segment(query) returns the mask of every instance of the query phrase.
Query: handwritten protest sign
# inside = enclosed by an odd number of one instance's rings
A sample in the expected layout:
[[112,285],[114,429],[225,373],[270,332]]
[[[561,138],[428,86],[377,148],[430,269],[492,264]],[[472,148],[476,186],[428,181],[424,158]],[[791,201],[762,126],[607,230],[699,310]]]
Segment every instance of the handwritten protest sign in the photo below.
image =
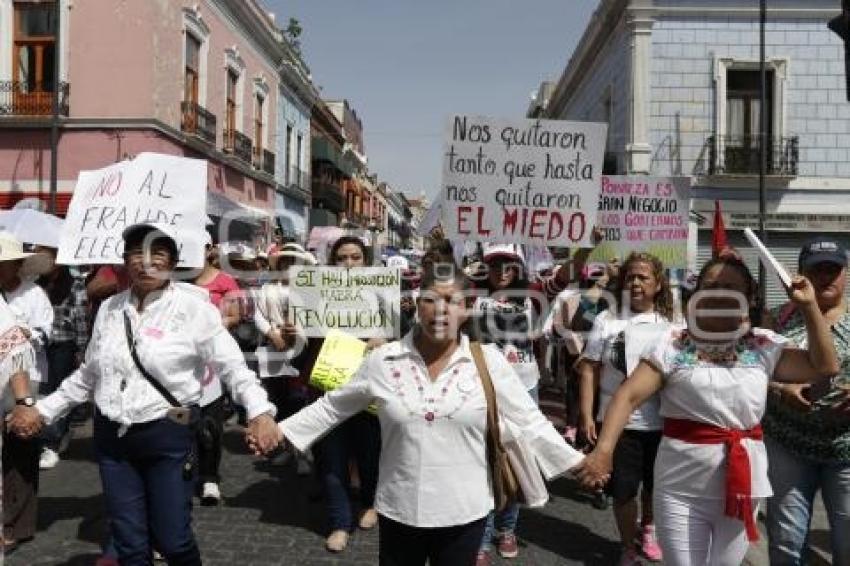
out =
[[366,343],[358,338],[337,330],[331,330],[326,337],[316,361],[310,377],[310,384],[324,391],[332,391],[348,382],[353,376],[360,365],[365,355]]
[[607,124],[545,120],[507,120],[476,116],[455,116],[448,121],[443,159],[442,226],[448,239],[502,243],[528,243],[552,246],[591,247],[591,234],[595,223],[607,129]]
[[399,269],[382,267],[347,268],[320,266],[298,266],[290,268],[290,297],[288,314],[291,320],[302,329],[307,337],[322,337],[332,330],[339,330],[358,337],[378,337],[393,338],[398,336],[400,303],[401,299],[401,275]]
[[206,161],[152,153],[142,153],[131,161],[120,162],[99,170],[80,172],[64,226],[58,252],[58,263],[69,265],[122,263],[123,244],[121,233],[127,226],[145,222],[159,223],[175,227],[181,249],[181,267],[199,267],[203,265],[203,241],[201,234],[205,227],[206,215],[207,165]]
[[689,180],[681,178],[660,178],[641,176],[603,176],[601,183],[601,191],[598,204],[598,226],[603,230],[604,240],[591,255],[591,260],[605,262],[615,257],[622,258],[634,251],[648,252],[659,258],[667,268],[687,268],[687,251],[689,220]]

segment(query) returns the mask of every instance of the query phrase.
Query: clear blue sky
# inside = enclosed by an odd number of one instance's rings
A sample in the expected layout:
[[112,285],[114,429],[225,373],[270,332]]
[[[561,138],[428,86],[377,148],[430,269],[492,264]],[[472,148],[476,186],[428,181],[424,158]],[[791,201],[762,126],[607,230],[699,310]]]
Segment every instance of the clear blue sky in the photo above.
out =
[[321,87],[324,99],[348,99],[362,121],[370,171],[395,188],[415,196],[423,190],[430,196],[436,192],[441,176],[442,131],[445,118],[454,113],[473,113],[497,116],[524,116],[530,97],[542,79],[558,79],[598,2],[594,0],[262,0],[283,28],[290,17],[298,19],[303,27],[302,50],[316,85]]

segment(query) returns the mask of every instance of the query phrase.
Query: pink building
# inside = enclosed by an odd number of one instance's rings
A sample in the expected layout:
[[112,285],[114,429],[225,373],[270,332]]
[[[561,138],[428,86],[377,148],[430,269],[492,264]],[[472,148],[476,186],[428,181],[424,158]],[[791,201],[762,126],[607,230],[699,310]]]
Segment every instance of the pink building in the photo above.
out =
[[55,65],[59,64],[60,122],[58,150],[58,212],[64,212],[80,170],[99,168],[144,151],[154,151],[209,160],[209,213],[219,215],[234,207],[260,225],[271,221],[275,189],[275,142],[279,68],[285,54],[279,29],[257,0],[171,0],[165,1],[87,0],[81,1],[59,0],[57,25],[54,0],[0,0],[0,207],[5,208],[26,196],[49,200],[50,174],[50,127]]

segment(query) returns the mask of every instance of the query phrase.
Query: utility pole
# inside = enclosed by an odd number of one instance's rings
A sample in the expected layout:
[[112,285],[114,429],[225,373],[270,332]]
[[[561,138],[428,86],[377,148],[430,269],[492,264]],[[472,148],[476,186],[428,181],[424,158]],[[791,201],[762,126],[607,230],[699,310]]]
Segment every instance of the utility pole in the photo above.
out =
[[61,41],[61,0],[55,0],[54,8],[55,28],[55,48],[53,78],[52,115],[50,135],[50,150],[51,154],[50,177],[50,196],[48,213],[56,214],[57,210],[58,147],[59,131],[60,93],[60,67],[62,58]]
[[[766,213],[766,192],[765,181],[767,170],[768,144],[772,144],[772,140],[768,140],[767,124],[767,97],[766,42],[765,27],[766,29],[767,0],[760,0],[760,95],[759,118],[759,158],[760,164],[758,193],[759,191],[759,236],[763,243],[767,246]],[[763,263],[759,261],[759,306],[763,309],[766,305],[766,271]]]

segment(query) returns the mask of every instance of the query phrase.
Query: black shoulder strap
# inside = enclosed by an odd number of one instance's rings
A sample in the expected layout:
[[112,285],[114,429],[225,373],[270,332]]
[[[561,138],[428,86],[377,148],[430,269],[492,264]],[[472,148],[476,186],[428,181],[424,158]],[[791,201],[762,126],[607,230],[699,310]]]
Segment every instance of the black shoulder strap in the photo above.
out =
[[181,403],[153,376],[150,374],[142,364],[139,358],[135,345],[135,341],[133,335],[131,322],[128,314],[124,311],[124,322],[127,344],[134,362],[137,368],[142,375],[160,394],[168,403],[174,407],[182,407]]

